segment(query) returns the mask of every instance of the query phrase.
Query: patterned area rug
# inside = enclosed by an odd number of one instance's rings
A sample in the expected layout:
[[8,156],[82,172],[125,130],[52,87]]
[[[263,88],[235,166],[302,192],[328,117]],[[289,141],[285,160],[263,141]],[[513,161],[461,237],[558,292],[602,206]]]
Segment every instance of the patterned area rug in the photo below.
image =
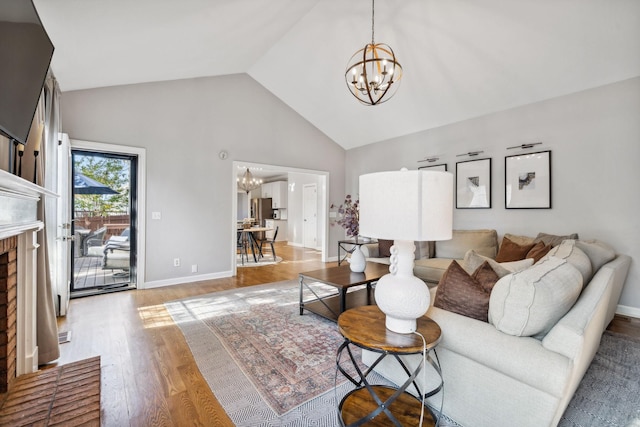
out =
[[602,336],[601,344],[592,362],[568,406],[559,423],[559,427],[640,427],[640,339],[633,338],[607,331]]
[[[299,286],[297,281],[288,281],[205,295],[200,297],[165,303],[167,308],[185,336],[200,370],[217,398],[237,426],[294,426],[337,426],[337,406],[343,395],[353,388],[339,374],[336,378],[336,351],[343,341],[335,323],[310,313],[299,316]],[[376,374],[376,382],[381,383],[387,382]],[[325,291],[332,292],[328,286]]]

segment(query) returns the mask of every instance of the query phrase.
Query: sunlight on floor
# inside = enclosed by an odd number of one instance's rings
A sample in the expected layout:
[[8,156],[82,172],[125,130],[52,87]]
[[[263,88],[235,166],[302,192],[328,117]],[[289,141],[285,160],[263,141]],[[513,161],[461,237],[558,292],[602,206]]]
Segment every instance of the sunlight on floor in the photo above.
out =
[[162,327],[167,326],[174,325],[174,321],[169,313],[166,309],[164,305],[156,305],[152,306],[138,308],[138,312],[139,316],[142,321],[145,328],[149,328]]

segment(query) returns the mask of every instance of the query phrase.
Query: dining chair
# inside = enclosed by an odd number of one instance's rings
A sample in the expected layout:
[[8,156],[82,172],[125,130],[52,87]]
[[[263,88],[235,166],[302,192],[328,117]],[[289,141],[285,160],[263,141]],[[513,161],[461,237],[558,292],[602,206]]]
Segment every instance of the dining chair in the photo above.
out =
[[264,238],[259,240],[259,252],[262,256],[262,250],[263,244],[267,243],[268,244],[270,245],[272,254],[273,254],[273,259],[275,263],[276,261],[276,252],[274,246],[278,232],[279,226],[277,226],[275,230],[274,234],[272,238]]

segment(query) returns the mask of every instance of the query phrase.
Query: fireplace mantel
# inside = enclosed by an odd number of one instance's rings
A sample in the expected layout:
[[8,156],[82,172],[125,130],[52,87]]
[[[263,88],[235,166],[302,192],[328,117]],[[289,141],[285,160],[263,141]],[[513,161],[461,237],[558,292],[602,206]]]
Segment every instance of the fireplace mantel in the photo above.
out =
[[17,313],[16,350],[16,376],[33,372],[38,369],[37,324],[36,316],[37,286],[37,249],[39,245],[37,239],[37,232],[43,228],[44,224],[38,218],[38,202],[44,196],[58,197],[55,193],[0,169],[0,240],[15,236],[18,240],[17,251]]

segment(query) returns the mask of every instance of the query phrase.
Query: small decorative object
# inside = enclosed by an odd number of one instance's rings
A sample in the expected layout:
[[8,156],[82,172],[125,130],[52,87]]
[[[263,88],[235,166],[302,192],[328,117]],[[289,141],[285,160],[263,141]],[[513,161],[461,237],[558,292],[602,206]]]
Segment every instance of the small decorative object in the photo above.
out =
[[505,209],[551,209],[551,151],[542,151],[540,152],[524,154],[505,157]]
[[[357,239],[359,234],[359,200],[353,200],[351,195],[347,195],[343,204],[338,207],[337,211],[340,218],[335,223],[343,227],[346,231],[346,235]],[[330,208],[334,209],[336,206],[332,204]]]
[[377,283],[375,293],[376,302],[386,317],[385,323],[388,330],[399,333],[413,333],[416,329],[416,319],[426,313],[430,302],[430,295],[428,286],[413,274],[415,245],[413,241],[434,241],[452,239],[453,198],[453,177],[451,173],[439,171],[409,171],[405,169],[400,171],[373,173],[360,176],[359,186],[360,196],[360,231],[368,236],[380,239],[395,240],[391,250],[391,258],[390,273],[382,277]]
[[456,208],[460,209],[467,208],[491,208],[491,158],[471,160],[456,163]]
[[350,267],[351,271],[361,273],[365,271],[366,267],[366,259],[359,245],[355,245],[354,250],[353,250],[349,259]]
[[396,92],[403,73],[402,67],[397,60],[391,47],[382,43],[376,44],[374,40],[374,0],[372,0],[372,18],[371,43],[355,53],[349,61],[345,75],[347,85],[352,95],[362,103],[368,105],[375,105],[389,100]]
[[42,135],[44,127],[44,123],[40,122],[37,128],[37,132],[35,137],[34,150],[34,172],[33,183],[37,185],[37,174],[38,156],[40,151],[42,139]]
[[24,144],[19,144],[18,147],[18,159],[19,157],[18,164],[18,172],[17,174],[20,178],[22,175],[22,158],[24,154]]

